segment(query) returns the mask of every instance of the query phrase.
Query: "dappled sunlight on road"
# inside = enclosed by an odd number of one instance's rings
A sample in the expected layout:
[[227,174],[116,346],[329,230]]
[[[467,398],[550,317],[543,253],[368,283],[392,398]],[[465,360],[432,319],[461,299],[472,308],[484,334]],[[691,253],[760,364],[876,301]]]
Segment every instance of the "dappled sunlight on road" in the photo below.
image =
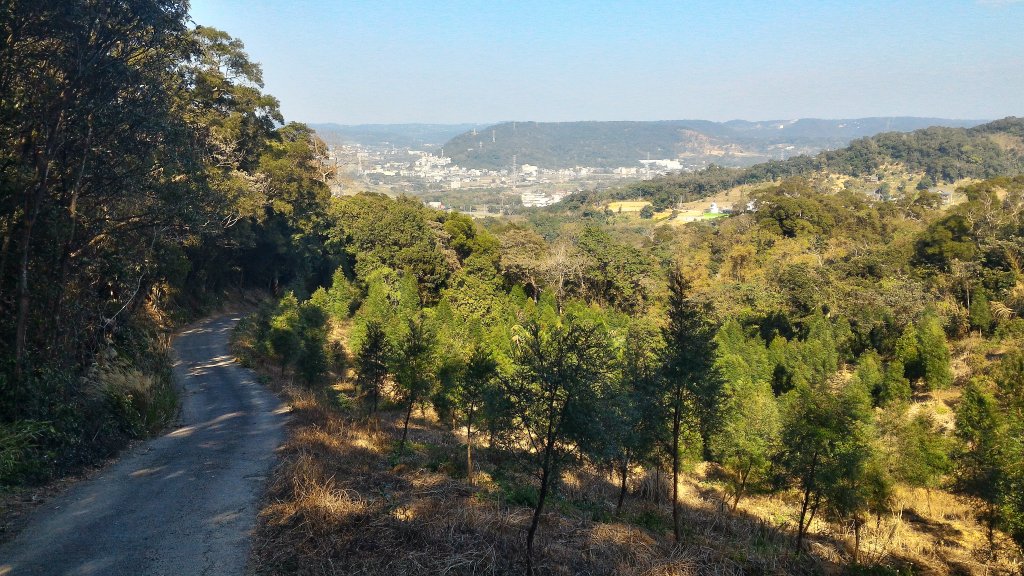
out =
[[189,376],[197,377],[205,375],[211,372],[215,368],[220,368],[234,365],[236,361],[234,357],[229,355],[223,355],[212,358],[209,362],[189,367]]
[[287,407],[260,385],[253,374],[239,365],[227,351],[227,337],[235,322],[223,317],[198,324],[180,333],[174,343],[174,372],[183,389],[180,426],[136,448],[94,479],[82,483],[54,502],[13,543],[19,546],[1,550],[0,576],[24,574],[154,574],[243,573],[257,508],[256,500],[280,445]]

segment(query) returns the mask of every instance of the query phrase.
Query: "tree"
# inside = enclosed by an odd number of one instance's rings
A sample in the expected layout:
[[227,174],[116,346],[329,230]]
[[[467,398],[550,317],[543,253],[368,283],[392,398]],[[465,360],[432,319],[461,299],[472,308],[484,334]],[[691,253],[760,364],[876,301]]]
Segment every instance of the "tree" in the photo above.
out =
[[912,396],[912,390],[909,382],[905,376],[905,369],[903,363],[897,359],[893,359],[886,365],[883,379],[877,395],[877,401],[880,405],[885,406],[894,403],[901,403],[909,401]]
[[592,435],[596,434],[594,408],[608,377],[609,351],[605,335],[595,326],[569,315],[555,322],[543,324],[535,320],[528,321],[521,331],[518,344],[514,351],[514,370],[509,384],[512,405],[518,427],[528,440],[540,477],[538,498],[527,534],[527,575],[533,575],[533,550],[536,533],[556,472],[565,461],[569,444],[586,445]]
[[751,485],[755,485],[766,479],[773,458],[779,448],[781,428],[781,420],[778,406],[769,382],[765,380],[756,382],[744,379],[725,383],[724,398],[720,412],[722,423],[712,438],[712,452],[729,472],[729,484],[732,495],[732,510],[736,510],[741,498],[747,493]]
[[393,370],[397,383],[404,393],[404,400],[406,407],[402,434],[398,450],[400,454],[404,451],[410,419],[415,403],[429,395],[432,383],[433,372],[434,334],[426,327],[421,313],[409,319],[407,333],[394,358],[396,365]]
[[945,333],[938,318],[931,313],[922,318],[918,325],[908,324],[904,331],[895,344],[895,357],[904,367],[906,377],[914,384],[926,390],[932,390],[946,388],[952,383],[953,378],[950,366],[950,356]]
[[1005,447],[1002,440],[1005,433],[1005,423],[999,411],[997,401],[984,387],[982,382],[973,379],[965,388],[961,402],[956,413],[956,434],[962,444],[955,457],[955,470],[957,487],[965,493],[978,498],[987,505],[982,515],[987,527],[990,550],[994,554],[994,531],[999,520],[998,509],[1001,502],[1002,492],[1001,476]]
[[649,459],[658,442],[663,440],[663,430],[658,421],[659,406],[657,400],[658,372],[658,360],[661,353],[662,341],[656,327],[650,322],[643,319],[632,319],[629,324],[624,344],[617,360],[618,369],[609,394],[602,410],[605,430],[609,432],[605,438],[611,445],[608,451],[619,475],[620,483],[616,512],[621,512],[627,491],[630,468],[637,463]]
[[369,415],[375,414],[377,410],[382,388],[389,374],[389,363],[392,351],[386,335],[381,325],[375,321],[371,321],[366,326],[366,335],[355,361],[357,371],[356,386],[361,392],[362,397],[369,403]]
[[669,452],[673,474],[673,533],[676,540],[680,537],[678,490],[680,463],[680,442],[689,417],[694,417],[701,436],[703,452],[707,455],[710,450],[709,442],[719,397],[720,383],[713,366],[715,356],[714,329],[708,320],[709,312],[706,305],[696,300],[691,292],[691,282],[677,269],[671,273],[669,280],[668,324],[663,330],[664,350],[661,362],[663,367],[659,393],[662,403],[663,413],[670,427]]
[[943,477],[952,470],[952,463],[950,459],[950,442],[935,423],[933,418],[928,413],[920,413],[904,423],[903,413],[899,415],[900,423],[894,432],[896,439],[896,445],[891,458],[896,463],[895,476],[912,486],[925,488],[930,503],[931,491],[939,485]]
[[917,336],[924,382],[929,390],[934,390],[946,388],[953,383],[953,377],[950,365],[950,356],[945,333],[937,316],[927,315],[920,323]]
[[455,404],[458,410],[462,414],[466,429],[467,440],[466,453],[467,479],[471,486],[473,483],[473,461],[472,454],[474,427],[488,397],[488,393],[495,383],[498,377],[497,364],[492,354],[485,348],[478,345],[473,350],[467,362],[455,391]]
[[652,206],[648,204],[642,207],[639,214],[640,218],[645,219],[651,219],[655,216],[655,212]]
[[970,304],[968,308],[968,314],[971,327],[986,335],[990,333],[994,320],[989,301],[984,290],[976,289],[972,292]]
[[299,303],[293,292],[288,292],[278,303],[277,312],[270,322],[270,342],[272,352],[279,362],[282,377],[288,365],[294,363],[300,351],[302,345],[300,333]]
[[327,316],[323,309],[314,303],[308,301],[302,303],[299,308],[299,339],[300,343],[296,365],[299,374],[306,386],[312,386],[321,380],[328,368],[327,345]]
[[830,389],[830,380],[802,381],[783,398],[782,448],[778,462],[783,481],[798,488],[802,495],[796,542],[799,551],[808,529],[823,503],[831,503],[837,514],[847,516],[856,514],[871,502],[866,487],[873,482],[868,476],[867,462],[872,456],[872,442],[870,398],[860,385],[848,385],[837,393]]

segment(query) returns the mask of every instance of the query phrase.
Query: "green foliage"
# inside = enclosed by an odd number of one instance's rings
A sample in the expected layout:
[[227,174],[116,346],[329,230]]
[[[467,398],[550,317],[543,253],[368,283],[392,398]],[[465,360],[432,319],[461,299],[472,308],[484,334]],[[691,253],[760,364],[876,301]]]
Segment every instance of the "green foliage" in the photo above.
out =
[[389,368],[390,362],[394,353],[385,333],[380,324],[375,321],[370,321],[366,326],[365,338],[356,356],[355,365],[357,372],[356,385],[371,414],[375,413],[378,407],[383,386],[390,373]]
[[527,538],[527,554],[528,568],[532,560],[533,542],[556,469],[561,471],[568,462],[567,446],[575,445],[584,449],[602,434],[596,410],[609,382],[610,349],[606,335],[598,324],[571,315],[551,321],[538,314],[521,326],[518,344],[514,351],[515,367],[509,385],[510,404],[518,431],[533,444],[534,450],[529,452],[533,468],[540,477],[538,498]]
[[947,388],[952,384],[953,378],[950,363],[950,355],[944,330],[937,316],[929,315],[924,318],[919,326],[917,335],[919,347],[921,367],[924,382],[928,389],[933,390]]
[[994,323],[994,319],[987,296],[983,290],[976,289],[972,294],[970,305],[968,309],[970,324],[972,328],[977,330],[986,335],[990,333]]
[[1002,471],[1006,455],[1006,447],[1002,441],[1006,424],[995,399],[982,382],[972,381],[966,387],[956,415],[956,433],[961,443],[955,459],[956,465],[955,472],[957,485],[960,490],[985,502],[987,506],[981,515],[989,527],[990,545],[993,537],[992,531],[999,521],[998,508],[1004,497],[1004,486]]
[[953,214],[936,221],[919,237],[915,244],[915,262],[924,266],[931,266],[947,271],[954,260],[971,261],[977,257],[977,248],[970,224],[962,214]]
[[897,447],[891,459],[897,464],[895,474],[899,479],[911,485],[932,489],[939,486],[944,476],[952,470],[952,462],[950,458],[951,443],[938,427],[931,416],[921,413],[899,426],[895,432],[897,439]]
[[410,418],[415,404],[428,396],[432,389],[435,371],[434,362],[435,334],[426,326],[422,313],[418,313],[408,320],[408,328],[393,357],[394,364],[391,371],[394,375],[406,406],[406,412],[401,440],[399,446],[399,454],[403,450],[407,437]]
[[[918,325],[908,324],[900,338],[896,341],[895,350],[896,360],[903,364],[906,376],[912,384],[917,385],[924,390],[933,390],[947,388],[953,380],[950,364],[950,355],[944,330],[937,316],[928,313]],[[901,384],[895,380],[896,385]]]
[[714,456],[730,472],[729,485],[735,509],[743,495],[752,489],[760,488],[767,479],[772,460],[780,448],[781,434],[781,419],[778,405],[768,380],[741,380],[727,380],[720,415],[722,422],[712,438],[711,447]]
[[906,369],[902,362],[898,359],[893,359],[886,366],[884,377],[880,387],[877,391],[877,402],[883,406],[895,403],[901,403],[911,400],[912,391],[909,380],[905,377]]
[[881,473],[881,468],[875,459],[875,434],[871,421],[870,398],[861,386],[847,385],[838,393],[831,390],[826,381],[810,384],[800,383],[783,398],[782,451],[778,460],[785,484],[798,488],[802,495],[801,512],[798,525],[798,541],[802,540],[810,522],[824,503],[839,517],[854,517],[855,523],[863,511],[881,506],[886,497],[888,482]]

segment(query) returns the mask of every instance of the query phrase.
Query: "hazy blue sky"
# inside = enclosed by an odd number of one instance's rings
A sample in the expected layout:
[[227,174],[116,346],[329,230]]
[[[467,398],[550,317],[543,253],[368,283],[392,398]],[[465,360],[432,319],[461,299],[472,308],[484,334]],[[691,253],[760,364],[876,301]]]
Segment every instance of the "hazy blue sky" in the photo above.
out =
[[1024,2],[1014,0],[842,1],[673,2],[646,0],[627,2],[573,1],[481,1],[193,0],[191,12],[196,23],[221,28],[244,41],[252,58],[262,63],[267,90],[281,100],[284,114],[293,121],[349,123],[539,121],[594,120],[830,118],[903,115],[963,118],[993,118],[1024,114]]

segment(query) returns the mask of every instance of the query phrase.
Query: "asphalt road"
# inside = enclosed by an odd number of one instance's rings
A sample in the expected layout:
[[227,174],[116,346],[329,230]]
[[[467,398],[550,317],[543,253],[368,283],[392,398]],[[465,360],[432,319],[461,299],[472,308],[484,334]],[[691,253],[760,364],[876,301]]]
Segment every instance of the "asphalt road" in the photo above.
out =
[[83,481],[39,509],[19,536],[0,549],[0,575],[222,575],[244,573],[263,484],[274,462],[274,451],[283,440],[284,409],[280,401],[257,382],[253,373],[234,362],[227,349],[227,338],[238,317],[228,314],[201,322],[180,333],[174,342],[176,378],[184,390],[179,425],[166,434],[133,449],[96,477]]

